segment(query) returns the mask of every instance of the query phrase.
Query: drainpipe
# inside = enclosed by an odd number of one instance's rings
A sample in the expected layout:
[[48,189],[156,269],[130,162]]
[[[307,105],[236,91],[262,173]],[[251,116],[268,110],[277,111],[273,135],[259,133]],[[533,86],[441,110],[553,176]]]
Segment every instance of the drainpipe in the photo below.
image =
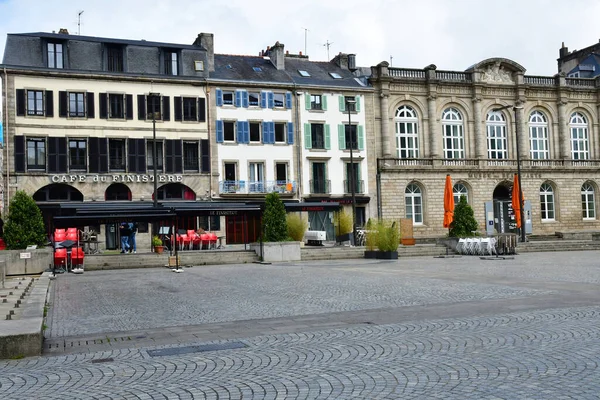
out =
[[4,67],[4,103],[5,107],[4,118],[4,143],[6,147],[6,182],[4,183],[5,195],[5,209],[7,209],[10,201],[10,180],[9,159],[10,155],[9,151],[8,128],[8,99],[7,101],[8,93],[8,79],[7,74],[6,67]]
[[296,122],[296,139],[297,165],[297,181],[298,201],[302,201],[300,197],[302,192],[302,176],[303,178],[302,169],[302,161],[301,157],[302,155],[300,143],[301,143],[301,129],[300,112],[298,96],[296,92],[297,90],[297,86],[298,85],[294,84],[294,88],[293,95],[295,100]]

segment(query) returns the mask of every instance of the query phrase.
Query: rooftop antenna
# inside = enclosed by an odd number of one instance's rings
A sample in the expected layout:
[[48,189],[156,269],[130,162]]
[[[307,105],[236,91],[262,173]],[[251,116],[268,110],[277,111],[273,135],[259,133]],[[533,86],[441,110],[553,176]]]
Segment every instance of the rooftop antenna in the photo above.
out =
[[301,28],[305,30],[304,37],[305,47],[304,54],[307,55],[308,55],[307,50],[307,32],[310,30],[307,28]]
[[394,56],[390,55],[390,67],[393,67],[393,57]]
[[325,44],[322,45],[325,46],[327,49],[327,58],[328,62],[330,60],[329,55],[329,51],[330,47],[333,43],[334,42],[329,42],[327,39]]
[[78,12],[78,35],[80,35],[81,16],[84,12],[84,10],[82,10]]

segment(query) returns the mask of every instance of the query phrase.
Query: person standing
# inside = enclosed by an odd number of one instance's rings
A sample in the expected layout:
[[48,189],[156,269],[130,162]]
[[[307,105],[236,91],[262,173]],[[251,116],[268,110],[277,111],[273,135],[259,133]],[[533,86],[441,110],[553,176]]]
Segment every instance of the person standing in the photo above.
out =
[[130,248],[129,241],[130,234],[131,230],[130,231],[129,223],[123,222],[122,224],[121,222],[119,229],[120,229],[121,243],[121,253],[126,253],[129,249]]
[[129,223],[130,234],[129,235],[129,252],[132,253],[130,252],[136,253],[136,235],[138,228],[137,222],[132,222],[134,223]]

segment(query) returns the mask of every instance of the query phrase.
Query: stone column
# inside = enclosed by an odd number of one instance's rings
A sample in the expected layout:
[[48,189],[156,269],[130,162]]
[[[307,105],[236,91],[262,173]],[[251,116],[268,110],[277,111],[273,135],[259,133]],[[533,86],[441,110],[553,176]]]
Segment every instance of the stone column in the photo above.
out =
[[558,101],[558,114],[559,130],[560,152],[560,157],[563,159],[569,159],[570,157],[569,136],[567,123],[566,112],[566,106],[567,102],[563,101]]
[[477,159],[486,159],[486,140],[485,133],[482,133],[482,125],[481,102],[481,98],[475,96],[472,100],[473,104],[474,116],[473,132],[475,144],[475,155]]
[[381,128],[382,152],[384,158],[391,157],[395,157],[395,150],[393,153],[393,147],[391,143],[391,138],[389,126],[389,114],[388,99],[389,95],[385,93],[381,93],[380,96],[381,102],[380,100],[381,108],[380,112],[381,116]]
[[[515,120],[515,129],[518,129],[519,137],[518,137],[520,153],[520,159],[530,159],[530,151],[528,143],[528,132],[526,129],[525,114],[523,108],[517,108],[515,113],[519,115]],[[518,105],[523,105],[519,101]]]
[[439,147],[439,136],[436,131],[437,124],[436,121],[436,100],[437,96],[433,95],[428,95],[428,125],[429,143],[430,147],[429,152],[430,152],[429,157],[434,158],[440,158]]

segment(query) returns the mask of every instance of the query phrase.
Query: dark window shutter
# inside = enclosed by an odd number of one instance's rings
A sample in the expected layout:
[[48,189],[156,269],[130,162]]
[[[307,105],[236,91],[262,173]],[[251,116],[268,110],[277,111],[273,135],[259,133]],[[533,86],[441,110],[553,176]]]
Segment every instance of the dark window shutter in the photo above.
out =
[[49,117],[53,117],[53,108],[54,110],[53,103],[53,91],[46,90],[45,94],[46,106],[46,116]]
[[182,153],[182,140],[166,140],[165,165],[165,169],[166,173],[183,173],[183,167],[182,162],[183,158]]
[[15,172],[25,172],[25,136],[15,136],[14,138],[15,168],[14,166]]
[[128,139],[128,171],[131,173],[146,173],[145,147],[145,139]]
[[126,97],[126,119],[130,120],[133,119],[133,96],[129,94],[127,94]]
[[177,121],[181,121],[182,119],[182,101],[181,97],[175,95],[174,100],[174,120]]
[[198,121],[201,122],[205,122],[206,120],[206,102],[205,98],[199,98],[198,101]]
[[68,96],[66,91],[59,91],[59,117],[63,117],[63,118],[67,117],[68,113]]
[[170,97],[168,96],[163,96],[162,119],[164,121],[170,121]]
[[200,141],[201,163],[201,172],[210,172],[210,157],[209,140],[205,139],[201,140]]
[[146,144],[145,139],[136,139],[137,141],[137,172],[140,173],[146,173],[147,169],[146,158]]
[[100,138],[94,137],[90,137],[88,140],[89,162],[89,173],[99,173],[100,171],[99,142]]
[[87,117],[90,118],[95,118],[95,110],[94,93],[88,92],[86,93],[87,103]]
[[174,172],[177,173],[182,173],[183,171],[183,151],[182,149],[183,145],[183,141],[181,140],[173,140],[174,144]]
[[99,138],[98,145],[99,170],[98,172],[103,173],[108,173],[108,156],[109,158],[108,149],[108,139],[104,138]]
[[23,89],[17,89],[16,92],[16,110],[17,116],[24,116],[25,114],[25,90]]
[[58,171],[56,172],[62,173],[66,173],[68,170],[68,158],[67,141],[67,137],[59,137],[57,141],[57,165]]
[[177,140],[166,140],[165,143],[165,172],[168,173],[173,173],[174,171],[174,142]]
[[107,94],[105,93],[99,93],[99,118],[103,119],[107,119],[108,118],[107,107]]
[[138,116],[138,120],[145,120],[146,118],[146,105],[145,100],[146,96],[144,95],[139,95],[137,96]]
[[129,138],[127,142],[128,166],[127,165],[128,172],[132,173],[133,172],[137,172],[137,139],[133,139]]
[[66,138],[62,137],[48,137],[48,164],[47,168],[49,173],[67,173],[67,159]]

